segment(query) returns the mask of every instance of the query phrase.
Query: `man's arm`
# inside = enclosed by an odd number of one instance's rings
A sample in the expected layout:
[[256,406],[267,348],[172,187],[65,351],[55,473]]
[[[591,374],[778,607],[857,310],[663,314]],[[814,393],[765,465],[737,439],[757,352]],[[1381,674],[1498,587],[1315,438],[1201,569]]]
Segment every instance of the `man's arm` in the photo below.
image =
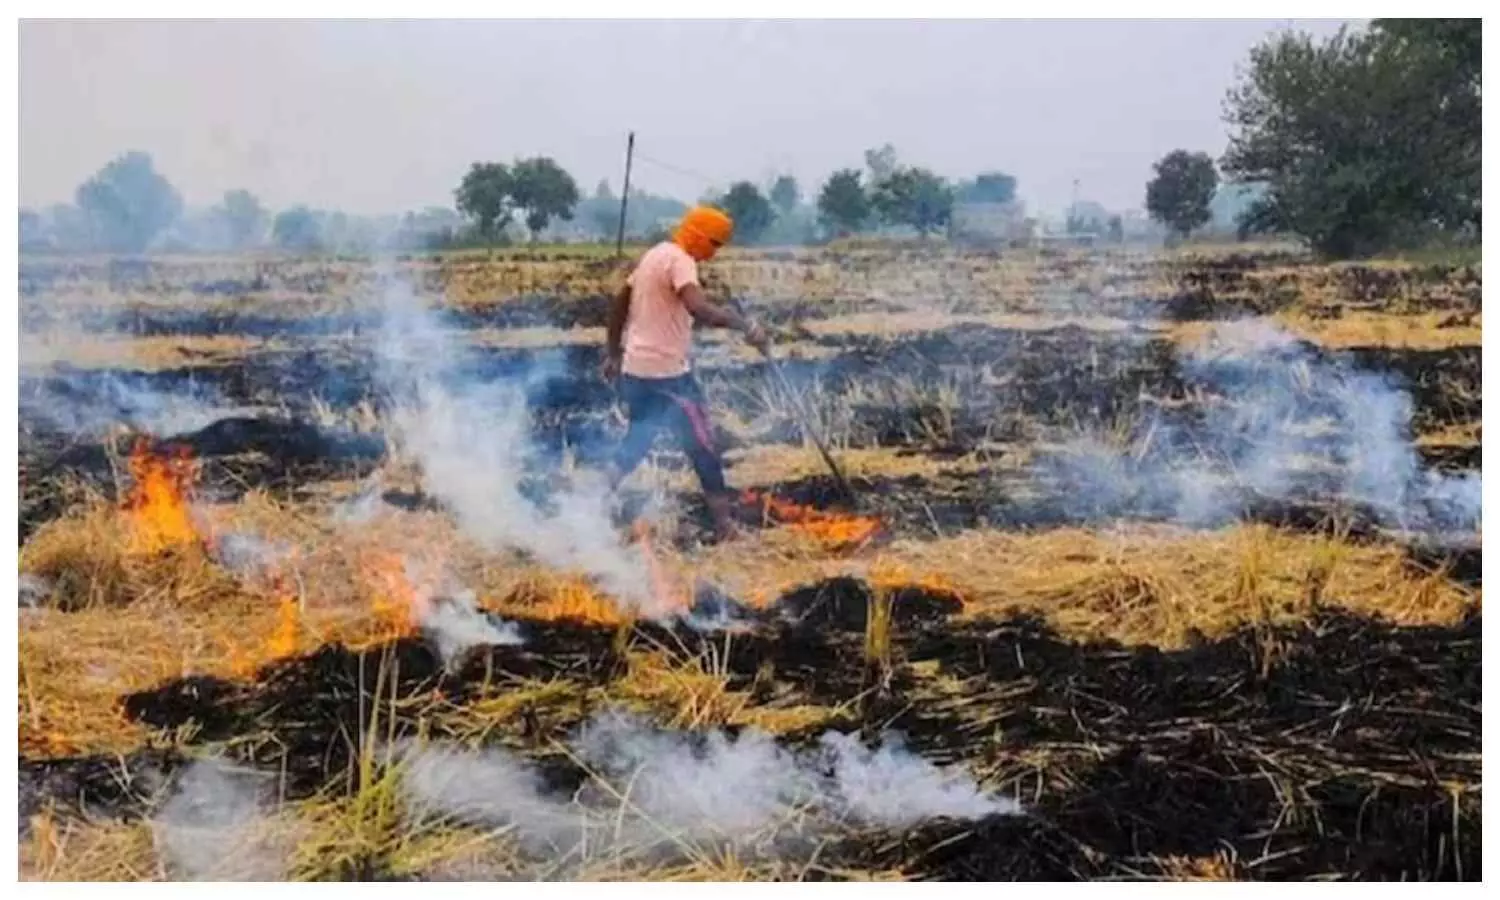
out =
[[623,329],[628,313],[632,291],[632,286],[628,282],[623,284],[612,300],[606,317],[607,359],[619,359],[623,356],[622,343]]
[[727,328],[742,332],[753,346],[761,347],[765,342],[766,338],[764,330],[757,324],[747,320],[733,310],[713,303],[707,299],[700,286],[694,283],[687,283],[678,292],[685,306],[696,320],[712,326]]

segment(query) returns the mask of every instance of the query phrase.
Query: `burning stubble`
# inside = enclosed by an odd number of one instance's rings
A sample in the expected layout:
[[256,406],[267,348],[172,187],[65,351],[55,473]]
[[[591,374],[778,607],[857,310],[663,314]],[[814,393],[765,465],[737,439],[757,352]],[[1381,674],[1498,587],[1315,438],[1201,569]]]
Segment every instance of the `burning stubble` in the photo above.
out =
[[[122,505],[130,522],[129,553],[149,557],[181,547],[198,547],[241,580],[264,587],[277,604],[276,627],[252,653],[245,647],[234,647],[235,670],[244,675],[253,670],[262,656],[277,660],[300,650],[303,627],[301,599],[296,587],[295,565],[302,555],[299,548],[243,532],[217,533],[195,519],[192,506],[197,467],[185,448],[161,451],[143,437],[136,443],[128,462],[133,484]],[[451,582],[440,563],[424,566],[392,550],[370,554],[363,569],[373,597],[372,609],[385,639],[420,634],[429,639],[446,663],[455,663],[468,649],[483,645],[515,645],[523,642],[516,625],[495,619],[479,609],[473,593]]]
[[134,555],[151,555],[173,547],[189,545],[199,541],[199,532],[191,517],[191,490],[196,477],[195,463],[185,448],[169,453],[156,453],[147,438],[141,437],[136,442],[128,460],[133,485],[123,504],[132,523],[129,552]]
[[524,642],[516,624],[499,620],[479,609],[473,592],[452,583],[439,563],[423,564],[395,553],[383,551],[368,556],[363,567],[373,599],[372,610],[379,621],[379,639],[392,639],[420,633],[429,639],[447,666],[456,663],[470,649],[480,646],[518,645]]
[[759,508],[765,521],[783,524],[793,531],[805,535],[831,552],[856,550],[866,545],[880,532],[883,523],[877,518],[825,511],[779,499],[769,494],[748,490],[741,493],[741,503]]

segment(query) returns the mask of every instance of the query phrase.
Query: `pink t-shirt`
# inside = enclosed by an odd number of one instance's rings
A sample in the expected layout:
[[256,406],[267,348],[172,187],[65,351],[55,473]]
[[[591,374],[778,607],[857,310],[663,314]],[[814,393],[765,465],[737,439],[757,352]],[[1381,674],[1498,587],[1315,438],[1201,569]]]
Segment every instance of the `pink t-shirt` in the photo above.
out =
[[663,241],[646,252],[628,279],[632,292],[623,334],[622,372],[636,377],[655,378],[675,377],[689,372],[688,352],[690,348],[693,319],[677,293],[686,284],[699,284],[697,264],[689,254],[675,243]]

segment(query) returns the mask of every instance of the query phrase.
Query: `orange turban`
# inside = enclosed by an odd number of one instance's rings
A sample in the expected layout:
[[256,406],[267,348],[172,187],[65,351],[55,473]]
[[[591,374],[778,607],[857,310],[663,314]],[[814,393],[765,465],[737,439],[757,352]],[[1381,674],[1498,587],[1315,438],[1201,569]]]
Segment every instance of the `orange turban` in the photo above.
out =
[[685,250],[696,260],[701,262],[712,258],[720,247],[729,241],[733,232],[733,223],[731,218],[719,209],[706,206],[699,206],[689,210],[683,217],[674,234],[674,242]]

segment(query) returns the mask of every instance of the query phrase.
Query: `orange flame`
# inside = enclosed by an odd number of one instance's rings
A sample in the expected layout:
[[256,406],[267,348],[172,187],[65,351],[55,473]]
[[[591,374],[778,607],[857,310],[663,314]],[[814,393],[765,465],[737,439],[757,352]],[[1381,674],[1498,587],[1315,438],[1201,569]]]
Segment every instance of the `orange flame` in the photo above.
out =
[[282,585],[279,580],[276,587],[277,608],[276,620],[269,636],[255,650],[247,650],[236,644],[231,644],[228,648],[227,658],[230,671],[234,677],[247,678],[253,675],[257,669],[268,662],[294,655],[300,649],[301,623],[301,611],[299,599],[296,594]]
[[809,536],[831,551],[856,549],[865,545],[880,531],[882,524],[878,518],[834,513],[777,499],[769,494],[759,494],[748,490],[742,493],[742,502],[751,505],[760,505],[765,519],[786,525],[793,530]]
[[378,624],[380,636],[384,638],[398,638],[414,634],[418,624],[428,611],[429,598],[413,584],[408,576],[406,561],[396,553],[382,552],[372,556],[363,568],[373,595],[372,608]]
[[[586,577],[576,574],[554,574],[548,573],[522,581],[512,592],[506,602],[519,608],[518,616],[541,621],[571,621],[586,624],[611,626],[629,623],[637,617],[632,609],[601,591]],[[651,612],[688,609],[692,593],[684,579],[675,575],[654,550],[649,524],[638,520],[631,528],[641,546],[655,604]]]
[[544,621],[567,620],[596,625],[615,625],[629,621],[629,615],[609,597],[599,592],[584,578],[571,575],[523,584],[514,597],[527,604],[526,617]]
[[962,592],[949,577],[941,573],[932,573],[918,574],[902,563],[886,559],[880,559],[871,566],[867,580],[875,588],[881,590],[892,590],[904,588],[916,588],[932,593],[950,595],[962,601],[964,597]]
[[190,502],[196,467],[189,448],[180,445],[171,455],[154,452],[150,440],[142,436],[134,443],[128,463],[134,486],[122,506],[130,513],[132,528],[128,550],[134,554],[154,554],[172,547],[195,544],[201,538],[190,516]]
[[297,597],[289,591],[283,590],[279,592],[276,628],[268,645],[269,654],[274,659],[290,656],[298,651],[301,626],[300,605]]

